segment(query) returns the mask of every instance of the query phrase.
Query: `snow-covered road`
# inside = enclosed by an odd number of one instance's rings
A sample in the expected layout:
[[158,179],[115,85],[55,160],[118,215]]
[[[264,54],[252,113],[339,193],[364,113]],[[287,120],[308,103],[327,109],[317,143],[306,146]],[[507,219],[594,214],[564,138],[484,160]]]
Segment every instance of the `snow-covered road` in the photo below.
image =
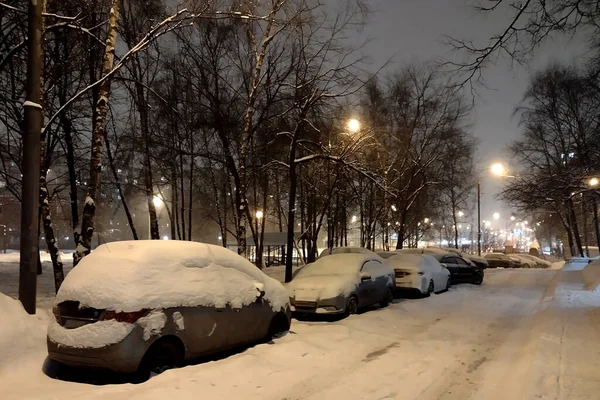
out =
[[584,281],[580,270],[489,270],[481,287],[462,285],[428,299],[400,300],[386,309],[373,310],[338,322],[293,322],[292,332],[270,344],[260,345],[221,360],[166,372],[141,385],[128,384],[95,386],[53,380],[44,375],[41,368],[45,355],[45,344],[28,340],[30,350],[7,368],[0,360],[0,386],[2,399],[21,399],[108,398],[112,400],[139,399],[259,399],[263,400],[328,399],[486,399],[600,399],[600,289]]

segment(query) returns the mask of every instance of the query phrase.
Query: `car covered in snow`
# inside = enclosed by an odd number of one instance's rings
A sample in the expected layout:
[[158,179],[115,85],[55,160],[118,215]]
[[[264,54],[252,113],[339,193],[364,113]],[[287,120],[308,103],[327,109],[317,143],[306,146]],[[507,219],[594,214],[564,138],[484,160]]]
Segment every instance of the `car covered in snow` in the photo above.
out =
[[384,263],[383,259],[375,254],[347,253],[330,255],[319,259],[313,263],[307,264],[288,285],[291,307],[292,311],[301,314],[355,314],[360,309],[376,304],[386,306],[393,300],[394,278],[394,271]]
[[367,248],[359,247],[345,246],[347,247],[341,247],[327,248],[321,251],[319,258],[331,255],[344,254],[363,254],[372,255],[376,254]]
[[450,289],[451,284],[450,273],[448,269],[444,266],[433,256],[426,254],[417,254],[395,253],[395,255],[386,259],[386,263],[395,270],[395,285],[397,289],[404,289],[417,290],[420,294],[430,296],[428,295]]
[[432,256],[438,260],[443,266],[447,268],[451,275],[451,280],[452,284],[463,282],[471,283],[479,285],[483,282],[484,276],[484,268],[480,267],[470,260],[466,259],[454,252],[439,248],[410,248],[397,250],[397,252],[407,254],[427,254]]
[[124,373],[140,372],[142,376],[181,365],[186,361],[235,347],[267,340],[290,329],[291,315],[287,292],[281,283],[267,276],[247,260],[233,252],[222,247],[202,243],[175,241],[124,241],[104,244],[87,256],[69,273],[57,294],[53,311],[56,319],[49,324],[47,339],[48,352],[50,359],[72,366],[105,368]]
[[518,257],[527,267],[532,268],[550,268],[552,265],[552,263],[535,256],[528,254],[514,254],[514,256]]
[[522,261],[517,258],[512,258],[505,254],[501,253],[487,253],[484,257],[487,261],[490,268],[520,268],[522,265]]

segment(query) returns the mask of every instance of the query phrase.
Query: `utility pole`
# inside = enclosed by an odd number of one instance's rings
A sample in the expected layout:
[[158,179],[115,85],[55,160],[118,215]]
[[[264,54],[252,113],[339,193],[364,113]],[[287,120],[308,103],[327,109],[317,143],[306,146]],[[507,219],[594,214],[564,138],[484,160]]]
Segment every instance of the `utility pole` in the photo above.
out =
[[481,227],[481,188],[480,181],[478,181],[477,186],[477,216],[478,238],[477,236],[478,244],[478,255],[481,256],[481,234],[482,236]]
[[37,262],[39,253],[38,230],[39,190],[40,156],[40,138],[42,126],[41,87],[42,55],[42,0],[30,0],[28,8],[28,44],[26,100],[24,104],[24,122],[22,172],[20,252],[19,299],[29,314],[35,314],[36,307]]

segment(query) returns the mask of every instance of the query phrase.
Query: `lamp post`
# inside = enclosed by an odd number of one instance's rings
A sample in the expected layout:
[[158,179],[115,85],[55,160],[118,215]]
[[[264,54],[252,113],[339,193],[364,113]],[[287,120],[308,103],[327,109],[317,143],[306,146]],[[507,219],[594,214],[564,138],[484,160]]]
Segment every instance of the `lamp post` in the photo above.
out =
[[477,184],[477,217],[478,235],[477,239],[478,243],[478,255],[481,256],[481,240],[482,236],[481,217],[481,188],[480,181],[478,181]]

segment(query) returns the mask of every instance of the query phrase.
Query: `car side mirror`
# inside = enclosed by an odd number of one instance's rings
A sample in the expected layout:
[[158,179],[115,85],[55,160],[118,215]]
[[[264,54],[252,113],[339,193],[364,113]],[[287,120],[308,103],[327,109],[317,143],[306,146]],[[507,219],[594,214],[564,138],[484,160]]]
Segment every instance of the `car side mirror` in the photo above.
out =
[[445,263],[440,263],[440,264],[442,268],[446,268],[447,270],[447,264]]
[[363,272],[361,272],[360,275],[361,281],[368,281],[372,279],[372,276],[370,274]]

